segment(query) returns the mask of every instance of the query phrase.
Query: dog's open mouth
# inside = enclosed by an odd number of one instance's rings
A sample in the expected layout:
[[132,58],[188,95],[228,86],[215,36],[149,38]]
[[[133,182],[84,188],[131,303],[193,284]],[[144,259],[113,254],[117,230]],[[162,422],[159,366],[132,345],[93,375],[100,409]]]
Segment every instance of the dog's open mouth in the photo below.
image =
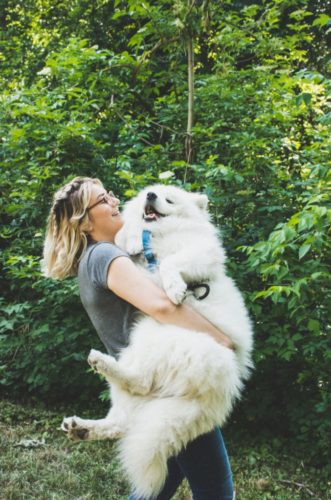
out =
[[164,217],[164,214],[159,213],[155,208],[155,207],[150,204],[146,204],[145,206],[143,218],[144,218],[144,220],[148,222],[156,220],[160,217]]

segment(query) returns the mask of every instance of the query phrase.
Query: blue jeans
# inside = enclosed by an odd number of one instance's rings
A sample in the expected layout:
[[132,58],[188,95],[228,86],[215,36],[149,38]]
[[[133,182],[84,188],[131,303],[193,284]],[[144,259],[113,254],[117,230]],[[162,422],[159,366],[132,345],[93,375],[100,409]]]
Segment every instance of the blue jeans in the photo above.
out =
[[[189,443],[176,457],[171,457],[168,461],[168,476],[162,491],[152,500],[170,500],[185,477],[187,478],[193,495],[193,500],[232,500],[233,496],[233,488],[232,475],[229,460],[220,429],[216,427],[214,430],[197,438]],[[133,495],[128,500],[144,500]]]

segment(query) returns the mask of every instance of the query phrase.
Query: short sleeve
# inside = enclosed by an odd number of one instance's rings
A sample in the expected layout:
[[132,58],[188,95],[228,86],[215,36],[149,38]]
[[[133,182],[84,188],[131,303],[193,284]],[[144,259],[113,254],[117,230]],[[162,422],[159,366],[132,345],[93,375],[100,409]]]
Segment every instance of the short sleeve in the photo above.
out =
[[117,258],[122,256],[129,257],[128,254],[115,245],[111,243],[105,242],[102,242],[95,244],[90,253],[87,264],[89,277],[94,284],[105,289],[108,289],[107,282],[108,270],[111,263]]

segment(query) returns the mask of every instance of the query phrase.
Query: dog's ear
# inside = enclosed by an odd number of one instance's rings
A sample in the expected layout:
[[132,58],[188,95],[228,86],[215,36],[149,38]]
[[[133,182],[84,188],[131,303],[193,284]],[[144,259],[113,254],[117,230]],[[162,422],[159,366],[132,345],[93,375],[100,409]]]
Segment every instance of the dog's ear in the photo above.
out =
[[190,194],[193,198],[195,202],[198,207],[199,208],[203,210],[207,210],[209,201],[207,195],[198,193],[190,193]]

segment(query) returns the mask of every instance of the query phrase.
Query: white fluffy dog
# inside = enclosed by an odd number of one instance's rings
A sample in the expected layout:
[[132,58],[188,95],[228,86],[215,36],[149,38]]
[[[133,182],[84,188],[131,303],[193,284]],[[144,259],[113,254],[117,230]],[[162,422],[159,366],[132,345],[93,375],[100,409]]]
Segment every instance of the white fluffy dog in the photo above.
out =
[[[126,205],[123,214],[125,222],[115,242],[147,267],[142,248],[142,231],[147,229],[151,233],[150,248],[157,261],[157,269],[150,275],[162,285],[170,299],[177,304],[184,300],[229,336],[235,345],[234,351],[219,344],[206,334],[168,325],[161,324],[149,317],[142,316],[132,330],[130,344],[122,353],[118,360],[92,349],[88,362],[111,383],[112,408],[106,418],[96,421],[70,417],[63,420],[62,428],[74,439],[101,439],[118,437],[121,461],[138,496],[149,498],[157,494],[163,486],[167,473],[167,459],[176,454],[197,436],[210,431],[216,426],[223,424],[242,388],[251,368],[252,328],[243,300],[233,281],[224,273],[225,254],[214,227],[209,220],[206,195],[188,193],[174,186],[155,185],[144,190]],[[211,291],[204,299],[198,300],[197,294],[202,295],[206,287],[190,291],[190,284],[207,284]]]

